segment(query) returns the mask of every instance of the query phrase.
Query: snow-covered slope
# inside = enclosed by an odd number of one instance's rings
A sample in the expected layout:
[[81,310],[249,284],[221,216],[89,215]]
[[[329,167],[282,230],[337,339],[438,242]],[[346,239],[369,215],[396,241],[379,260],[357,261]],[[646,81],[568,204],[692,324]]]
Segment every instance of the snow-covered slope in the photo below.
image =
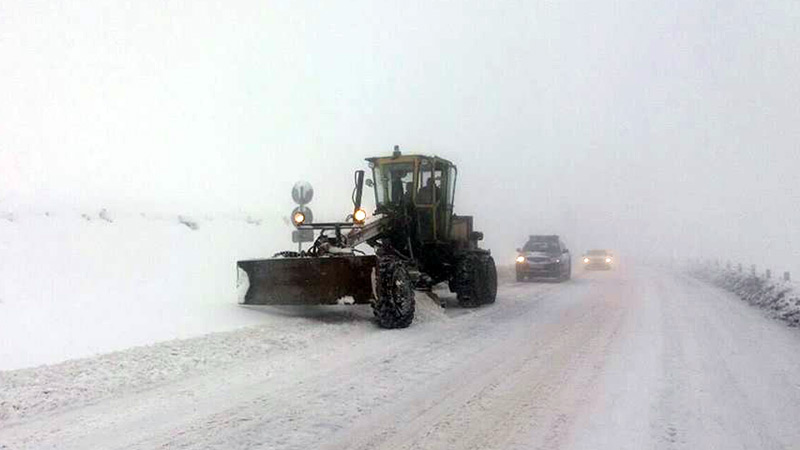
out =
[[122,214],[99,210],[93,213],[65,212],[8,214],[0,219],[0,370],[33,366],[177,338],[182,338],[261,323],[263,314],[239,307],[235,297],[236,259],[267,257],[277,250],[291,248],[290,227],[277,218],[257,220],[245,216],[199,217],[159,214]]
[[693,264],[689,270],[692,275],[703,280],[734,293],[742,299],[753,305],[766,310],[782,320],[794,326],[800,325],[800,294],[793,283],[780,280],[770,279],[750,273],[732,268],[727,268],[713,264]]

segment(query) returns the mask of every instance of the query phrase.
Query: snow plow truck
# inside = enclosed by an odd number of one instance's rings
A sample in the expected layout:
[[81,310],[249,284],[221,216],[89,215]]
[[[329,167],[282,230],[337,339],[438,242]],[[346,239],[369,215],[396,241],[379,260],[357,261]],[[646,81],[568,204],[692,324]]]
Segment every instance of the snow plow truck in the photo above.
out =
[[[448,160],[434,156],[404,155],[396,145],[391,156],[366,158],[373,177],[365,181],[365,171],[356,170],[353,197],[354,210],[343,222],[306,223],[303,214],[295,214],[292,220],[297,228],[318,231],[319,235],[308,250],[280,252],[269,259],[237,261],[241,304],[254,305],[371,304],[378,324],[385,328],[405,328],[413,322],[415,309],[415,290],[426,291],[433,297],[431,290],[436,284],[447,282],[451,292],[455,293],[461,307],[474,307],[495,302],[497,287],[497,273],[490,250],[478,248],[484,234],[473,230],[473,217],[453,214],[457,168]],[[364,184],[374,189],[376,209],[371,216],[361,207]],[[367,243],[375,252],[363,252],[355,247]]]

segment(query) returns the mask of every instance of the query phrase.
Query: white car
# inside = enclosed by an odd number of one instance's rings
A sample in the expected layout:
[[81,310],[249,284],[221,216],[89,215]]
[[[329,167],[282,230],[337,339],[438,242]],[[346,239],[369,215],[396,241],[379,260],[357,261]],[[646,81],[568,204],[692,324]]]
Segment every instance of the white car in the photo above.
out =
[[595,269],[604,270],[612,270],[616,262],[613,253],[608,250],[598,249],[587,251],[581,258],[584,268],[591,270]]

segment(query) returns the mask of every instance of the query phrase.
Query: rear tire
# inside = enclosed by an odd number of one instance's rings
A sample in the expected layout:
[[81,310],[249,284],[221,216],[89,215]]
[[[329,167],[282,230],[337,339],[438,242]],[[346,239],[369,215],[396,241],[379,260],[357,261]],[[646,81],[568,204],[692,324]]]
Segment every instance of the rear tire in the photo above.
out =
[[457,296],[460,306],[468,308],[476,307],[485,304],[494,303],[496,298],[497,284],[497,276],[495,264],[493,258],[488,255],[468,254],[459,261],[457,277],[458,279],[458,284]]
[[378,273],[376,291],[376,299],[372,305],[374,314],[380,327],[391,329],[396,328],[406,328],[412,323],[415,311],[415,299],[412,281],[407,270],[402,262],[393,257],[381,257],[378,263]]
[[497,275],[496,266],[493,258],[487,255],[487,256],[483,258],[483,262],[482,266],[484,274],[484,281],[481,294],[484,304],[491,304],[495,302],[497,290]]

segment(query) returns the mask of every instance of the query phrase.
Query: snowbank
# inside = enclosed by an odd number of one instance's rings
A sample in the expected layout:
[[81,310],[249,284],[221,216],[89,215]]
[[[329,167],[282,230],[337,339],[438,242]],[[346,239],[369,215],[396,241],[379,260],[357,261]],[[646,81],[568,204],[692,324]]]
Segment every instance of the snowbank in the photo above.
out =
[[0,371],[58,362],[172,339],[185,338],[262,323],[263,315],[238,306],[235,292],[236,260],[271,256],[277,250],[291,248],[291,228],[277,218],[260,221],[247,217],[220,216],[214,217],[143,213],[127,214],[99,209],[95,211],[50,211],[45,214],[14,214],[14,221],[0,220]]
[[[240,307],[241,312],[259,317],[260,325],[126,349],[92,357],[71,360],[51,365],[0,372],[0,426],[32,416],[77,407],[113,397],[213,372],[224,378],[228,367],[260,362],[279,355],[290,365],[308,358],[307,349],[329,346],[336,351],[345,351],[355,343],[367,341],[372,336],[393,333],[375,326],[371,307],[367,305],[299,306]],[[410,330],[396,330],[402,333],[417,333],[416,328],[425,328],[450,319],[445,310],[423,294],[417,293],[417,314]],[[452,302],[454,296],[441,289],[440,293]],[[216,326],[224,326],[227,321],[222,320]]]
[[220,371],[220,376],[224,377],[225,368],[281,354],[292,354],[300,349],[337,339],[350,342],[364,339],[365,335],[380,332],[373,324],[371,310],[367,305],[354,307],[339,306],[240,308],[244,311],[260,316],[263,324],[231,331],[208,334],[194,338],[168,341],[114,352],[95,357],[76,359],[52,365],[0,372],[0,425],[30,416],[91,403],[99,400],[214,371]]
[[792,283],[761,277],[750,273],[740,272],[734,268],[729,269],[712,264],[695,264],[690,267],[689,271],[691,275],[734,293],[744,300],[753,305],[769,311],[779,318],[794,326],[800,325],[800,294],[794,288]]

